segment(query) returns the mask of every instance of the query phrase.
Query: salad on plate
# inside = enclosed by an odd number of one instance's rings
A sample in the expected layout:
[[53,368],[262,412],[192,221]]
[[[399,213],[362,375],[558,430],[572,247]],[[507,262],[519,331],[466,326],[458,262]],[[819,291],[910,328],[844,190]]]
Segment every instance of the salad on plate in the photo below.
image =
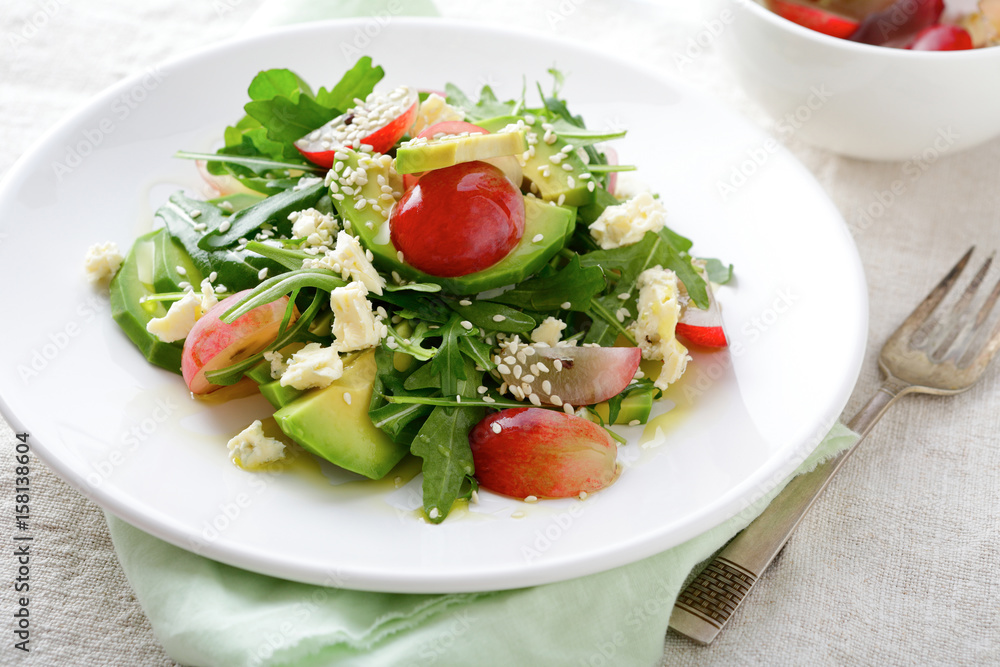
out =
[[647,185],[628,177],[609,143],[626,132],[589,129],[560,96],[564,76],[554,69],[552,90],[536,87],[541,102],[530,104],[526,85],[519,98],[502,102],[487,85],[474,101],[450,84],[442,91],[421,91],[406,85],[375,91],[384,71],[365,56],[330,89],[313,89],[290,69],[271,69],[252,78],[244,117],[224,131],[224,145],[214,153],[177,153],[193,161],[213,194],[207,200],[178,191],[156,212],[154,230],[138,238],[124,258],[113,243],[94,245],[85,260],[92,279],[109,281],[113,318],[150,363],[180,374],[194,399],[258,390],[274,407],[228,441],[230,459],[245,470],[266,469],[296,446],[365,478],[383,479],[410,455],[420,458],[424,517],[433,524],[443,522],[459,498],[475,499],[480,488],[530,502],[546,498],[586,497],[617,480],[619,434],[610,426],[646,424],[654,404],[686,371],[689,346],[720,349],[728,345],[712,286],[729,281],[733,267],[692,254],[692,242],[666,227],[666,207]]

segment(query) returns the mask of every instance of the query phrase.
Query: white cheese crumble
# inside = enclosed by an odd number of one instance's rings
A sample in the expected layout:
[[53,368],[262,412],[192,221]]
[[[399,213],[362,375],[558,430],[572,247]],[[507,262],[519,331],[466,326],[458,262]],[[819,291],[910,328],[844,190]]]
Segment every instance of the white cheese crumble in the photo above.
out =
[[120,267],[123,259],[117,244],[113,242],[93,244],[88,249],[84,261],[84,266],[88,279],[92,282],[96,283],[113,277]]
[[566,323],[557,318],[550,316],[545,319],[540,326],[535,329],[531,334],[531,339],[536,342],[542,342],[553,348],[560,342],[563,330],[567,327]]
[[658,232],[666,224],[666,212],[662,204],[648,193],[644,192],[622,204],[607,207],[595,222],[589,226],[591,234],[603,250],[614,248],[635,243],[641,240],[647,231]]
[[301,211],[293,211],[287,218],[293,223],[292,232],[293,238],[300,238],[306,240],[305,246],[318,247],[328,247],[333,245],[333,234],[337,232],[338,228],[337,222],[329,214],[325,214],[313,208],[309,208]]
[[287,365],[283,360],[281,353],[277,351],[265,351],[263,354],[263,358],[270,363],[270,375],[272,379],[280,379],[281,375],[285,372]]
[[650,360],[663,360],[663,366],[655,384],[659,389],[665,389],[683,375],[689,358],[688,351],[675,337],[675,329],[680,317],[681,307],[677,276],[674,272],[657,266],[640,273],[637,283],[639,288],[638,303],[639,317],[629,327],[642,351],[643,358]]
[[303,264],[303,268],[318,268],[331,270],[341,275],[342,279],[357,281],[363,284],[366,292],[372,292],[381,296],[386,283],[383,277],[379,275],[357,238],[344,231],[340,231],[337,236],[336,247],[332,250],[326,252],[322,258],[305,260]]
[[210,310],[218,303],[218,299],[209,280],[205,279],[201,284],[201,294],[189,289],[181,299],[172,303],[164,317],[151,319],[146,326],[147,331],[155,336],[163,342],[173,342],[187,337],[197,320]]
[[330,302],[334,317],[332,332],[335,338],[334,348],[343,352],[375,347],[387,335],[387,328],[373,311],[371,302],[366,298],[367,292],[364,285],[358,282],[352,282],[345,286],[334,289],[331,293]]
[[233,438],[227,444],[230,460],[244,468],[254,468],[259,467],[267,463],[283,459],[285,455],[285,446],[280,440],[266,436],[263,432],[261,420],[255,420],[252,424]]
[[417,116],[409,134],[415,137],[426,128],[438,123],[448,121],[462,121],[465,117],[464,111],[447,103],[446,99],[432,92],[419,106]]
[[290,386],[296,389],[301,390],[312,388],[323,388],[328,386],[343,375],[343,364],[336,349],[332,347],[323,347],[318,343],[313,342],[308,344],[291,356],[284,371],[280,377],[280,386]]

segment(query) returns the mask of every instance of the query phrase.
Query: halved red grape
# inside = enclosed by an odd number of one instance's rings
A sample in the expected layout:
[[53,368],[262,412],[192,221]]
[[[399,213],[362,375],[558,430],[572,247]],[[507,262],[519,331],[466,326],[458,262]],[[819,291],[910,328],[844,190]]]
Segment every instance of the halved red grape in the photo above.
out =
[[502,259],[517,245],[523,235],[525,218],[523,197],[497,167],[478,160],[428,172],[405,194],[394,208],[390,220],[391,240],[395,248],[402,252],[404,261],[423,272],[440,277],[462,276],[488,268]]

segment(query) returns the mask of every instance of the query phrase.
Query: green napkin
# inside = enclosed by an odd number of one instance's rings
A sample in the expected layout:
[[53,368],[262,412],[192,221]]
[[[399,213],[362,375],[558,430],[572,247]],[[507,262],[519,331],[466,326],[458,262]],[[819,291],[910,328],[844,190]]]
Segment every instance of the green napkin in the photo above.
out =
[[[786,484],[787,480],[738,516],[689,541],[653,557],[600,574],[537,587],[490,593],[427,595],[373,593],[318,587],[252,573],[198,556],[153,537],[109,515],[108,524],[121,564],[156,634],[170,656],[185,665],[453,665],[654,664],[659,661],[673,603],[689,573],[750,522]],[[857,435],[839,423],[794,474],[805,472],[856,441]]]
[[[108,514],[107,521],[120,562],[159,639],[172,659],[191,666],[266,665],[572,665],[653,664],[659,662],[672,605],[688,575],[761,512],[787,481],[738,516],[681,545],[650,558],[600,574],[544,586],[491,593],[428,595],[370,593],[307,585],[248,572],[201,557],[157,539]],[[247,29],[319,19],[371,15],[387,11],[397,15],[435,15],[430,0],[313,0],[309,2],[267,2],[253,19]],[[838,423],[795,474],[804,472],[855,442],[857,435]]]

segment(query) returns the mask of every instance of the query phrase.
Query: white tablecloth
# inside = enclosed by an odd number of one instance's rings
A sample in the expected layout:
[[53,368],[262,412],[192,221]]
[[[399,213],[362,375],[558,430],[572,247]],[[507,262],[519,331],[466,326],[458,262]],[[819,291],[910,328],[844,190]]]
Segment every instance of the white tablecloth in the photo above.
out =
[[[951,399],[909,398],[887,415],[796,533],[795,537],[715,644],[702,649],[671,633],[666,639],[664,664],[721,665],[744,664],[979,664],[1000,662],[1000,373],[995,371],[969,393]],[[166,58],[237,33],[260,4],[260,0],[220,0],[189,4],[162,0],[6,0],[0,10],[0,175],[48,128],[106,86]],[[1000,247],[1000,141],[938,160],[876,220],[867,223],[860,214],[902,174],[902,164],[868,163],[838,157],[792,141],[788,147],[812,170],[851,225],[869,281],[872,306],[869,349],[859,383],[846,412],[848,416],[870,395],[879,379],[875,361],[881,343],[938,278],[973,242],[986,249]],[[26,656],[12,648],[13,557],[0,558],[2,580],[0,664],[65,665],[170,665],[117,564],[101,510],[39,464],[33,482],[32,652]],[[624,55],[694,83],[764,124],[766,120],[730,79],[711,47],[693,47],[690,39],[704,29],[696,2],[666,0],[659,5],[591,0],[558,0],[495,2],[439,0],[442,14],[551,33]],[[13,433],[1,420],[0,513],[6,523],[13,514]],[[5,313],[5,325],[30,314]]]

